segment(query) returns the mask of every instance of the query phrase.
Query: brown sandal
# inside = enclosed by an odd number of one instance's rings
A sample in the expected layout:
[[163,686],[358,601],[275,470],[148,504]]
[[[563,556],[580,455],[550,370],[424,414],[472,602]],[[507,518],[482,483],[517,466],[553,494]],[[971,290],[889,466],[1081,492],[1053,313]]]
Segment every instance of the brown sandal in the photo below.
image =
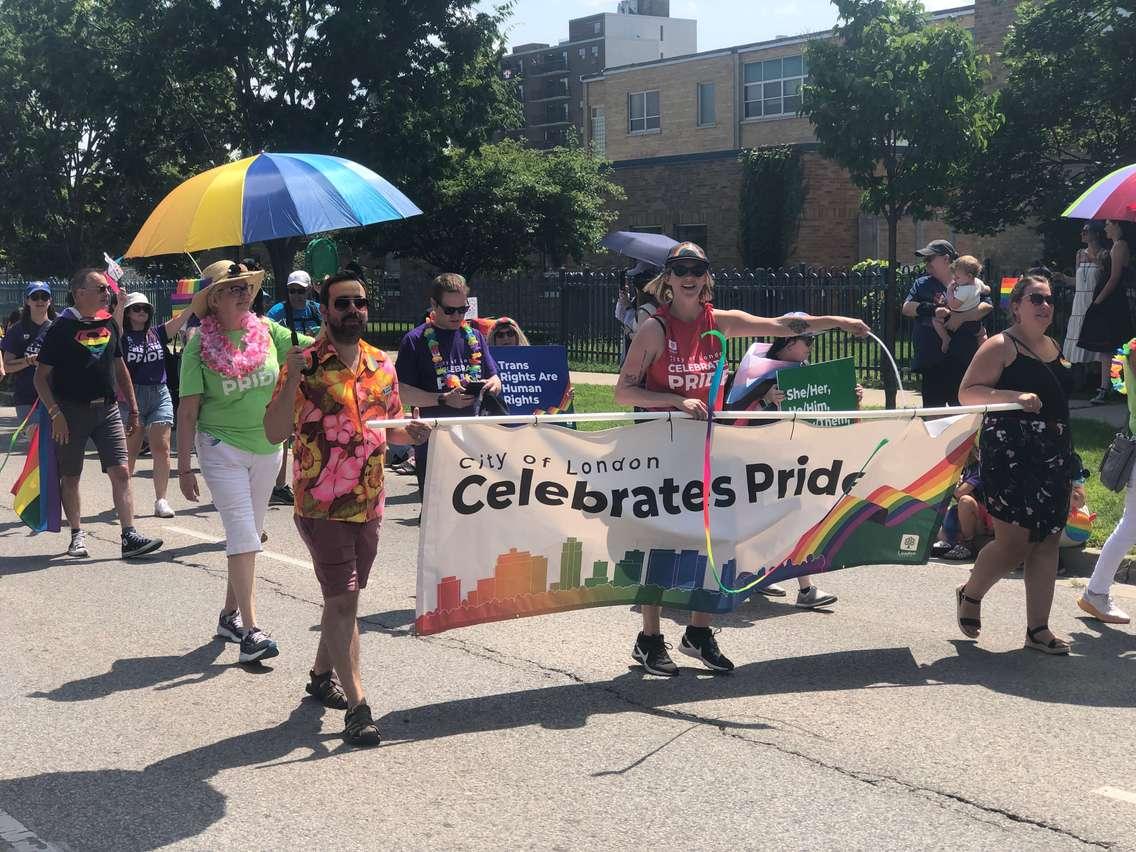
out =
[[961,613],[964,602],[979,606],[982,600],[969,597],[964,593],[965,583],[956,588],[956,618],[960,630],[966,638],[975,639],[979,637],[981,629],[981,619],[975,618],[963,617]]

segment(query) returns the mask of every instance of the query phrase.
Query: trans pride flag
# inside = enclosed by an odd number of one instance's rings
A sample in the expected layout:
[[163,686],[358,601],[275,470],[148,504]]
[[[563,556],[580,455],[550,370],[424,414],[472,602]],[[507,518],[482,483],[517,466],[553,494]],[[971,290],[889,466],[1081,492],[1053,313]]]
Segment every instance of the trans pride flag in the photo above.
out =
[[170,298],[173,317],[177,317],[190,303],[194,295],[203,288],[205,278],[187,278],[177,280],[175,289]]
[[61,527],[61,508],[58,469],[55,454],[55,447],[51,432],[51,423],[45,408],[37,403],[23,426],[32,426],[29,447],[24,467],[11,490],[14,497],[13,508],[22,521],[35,532],[59,532]]

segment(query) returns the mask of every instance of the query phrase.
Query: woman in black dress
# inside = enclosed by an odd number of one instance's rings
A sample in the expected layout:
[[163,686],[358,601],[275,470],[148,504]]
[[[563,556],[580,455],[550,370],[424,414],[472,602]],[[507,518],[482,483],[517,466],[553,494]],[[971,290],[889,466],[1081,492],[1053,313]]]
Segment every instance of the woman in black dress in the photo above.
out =
[[1098,254],[1099,272],[1092,302],[1085,314],[1080,334],[1079,346],[1083,349],[1101,354],[1101,384],[1098,393],[1091,401],[1095,404],[1104,404],[1112,393],[1110,373],[1112,357],[1116,350],[1135,335],[1129,298],[1135,284],[1131,267],[1130,245],[1136,234],[1136,223],[1107,220],[1105,226],[1106,236],[1113,241],[1111,250],[1101,250]]
[[982,344],[965,375],[958,395],[963,406],[1017,402],[1024,410],[986,414],[981,431],[981,476],[995,530],[994,541],[980,551],[968,582],[956,590],[958,623],[965,636],[977,638],[980,631],[980,606],[983,596],[1000,579],[1024,561],[1027,625],[1025,646],[1048,654],[1067,655],[1070,642],[1054,635],[1048,626],[1058,564],[1058,543],[1067,518],[1073,470],[1081,466],[1074,453],[1069,426],[1068,395],[1072,387],[1072,372],[1057,343],[1045,334],[1053,318],[1053,297],[1049,283],[1041,277],[1027,276],[1018,281],[1011,295],[1012,326]]

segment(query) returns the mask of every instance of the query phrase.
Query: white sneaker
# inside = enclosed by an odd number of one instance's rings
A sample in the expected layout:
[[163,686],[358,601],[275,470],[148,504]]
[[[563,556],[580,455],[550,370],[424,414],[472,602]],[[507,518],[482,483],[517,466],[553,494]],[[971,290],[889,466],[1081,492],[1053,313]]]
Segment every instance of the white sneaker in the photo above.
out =
[[1130,622],[1129,615],[1117,607],[1110,594],[1097,594],[1086,590],[1076,603],[1081,609],[1092,617],[1104,623],[1126,624]]
[[833,605],[839,599],[834,595],[823,591],[815,586],[812,585],[799,591],[795,606],[804,609],[816,609]]
[[160,518],[171,518],[175,517],[175,513],[168,502],[164,497],[155,501],[154,508],[154,515]]

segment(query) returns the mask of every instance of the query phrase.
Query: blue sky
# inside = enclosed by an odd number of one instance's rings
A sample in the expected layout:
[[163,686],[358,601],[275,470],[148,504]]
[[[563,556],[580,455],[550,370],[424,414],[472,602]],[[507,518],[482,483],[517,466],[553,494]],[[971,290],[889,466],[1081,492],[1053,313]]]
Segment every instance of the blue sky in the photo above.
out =
[[[783,35],[796,35],[830,28],[836,21],[836,8],[826,0],[671,0],[671,16],[698,20],[698,49],[702,51],[770,39]],[[530,42],[544,42],[552,44],[568,37],[568,19],[604,12],[615,12],[618,0],[516,0],[507,38],[508,46]],[[930,11],[967,5],[966,0],[923,0]],[[494,0],[479,0],[477,7],[486,11],[495,6]]]

